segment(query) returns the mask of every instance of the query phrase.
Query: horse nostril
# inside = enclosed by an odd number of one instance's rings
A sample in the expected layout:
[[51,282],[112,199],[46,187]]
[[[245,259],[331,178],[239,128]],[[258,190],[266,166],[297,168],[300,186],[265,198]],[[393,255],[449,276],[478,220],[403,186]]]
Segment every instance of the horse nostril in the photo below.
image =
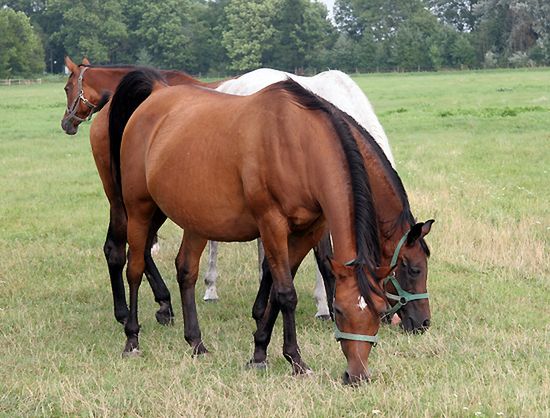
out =
[[345,371],[342,377],[343,383],[344,385],[348,385],[352,383],[350,377],[349,373],[346,371]]
[[429,328],[431,321],[430,323],[430,319],[426,319],[426,321],[425,319],[422,325],[425,328]]

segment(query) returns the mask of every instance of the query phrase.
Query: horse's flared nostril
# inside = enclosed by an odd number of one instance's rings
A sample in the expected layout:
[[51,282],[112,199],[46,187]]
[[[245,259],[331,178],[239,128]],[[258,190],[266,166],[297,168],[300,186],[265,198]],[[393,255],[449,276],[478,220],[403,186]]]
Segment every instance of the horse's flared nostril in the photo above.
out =
[[424,329],[425,327],[425,329],[429,328],[431,323],[430,319],[426,319],[426,321],[425,319],[422,325]]

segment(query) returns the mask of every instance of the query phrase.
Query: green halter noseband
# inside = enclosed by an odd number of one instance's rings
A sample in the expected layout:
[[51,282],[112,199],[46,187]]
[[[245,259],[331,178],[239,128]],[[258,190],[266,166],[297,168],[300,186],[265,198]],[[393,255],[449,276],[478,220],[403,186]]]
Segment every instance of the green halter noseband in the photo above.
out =
[[[399,285],[394,272],[384,279],[384,287],[390,280],[397,291],[397,296],[386,291],[386,296],[387,298],[397,302],[395,305],[385,312],[384,316],[389,316],[395,313],[409,302],[420,299],[429,298],[429,294],[427,293],[414,294],[406,291]],[[399,253],[407,238],[409,231],[407,231],[398,244],[395,250],[389,267],[392,269],[396,266]]]
[[334,333],[336,340],[339,341],[343,339],[347,340],[362,341],[371,343],[374,346],[376,346],[379,340],[379,338],[377,334],[373,336],[360,334],[349,333],[340,331],[335,322],[334,321],[335,326]]

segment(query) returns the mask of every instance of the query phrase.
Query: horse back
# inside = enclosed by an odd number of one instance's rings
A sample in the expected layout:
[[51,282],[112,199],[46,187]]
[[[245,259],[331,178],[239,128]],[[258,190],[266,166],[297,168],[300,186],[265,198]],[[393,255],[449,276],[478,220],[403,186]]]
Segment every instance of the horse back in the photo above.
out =
[[[315,168],[323,165],[316,159],[320,146],[329,146],[331,128],[317,112],[308,111],[295,104],[284,91],[272,87],[252,96],[230,96],[190,86],[179,86],[161,90],[151,95],[136,111],[129,121],[123,137],[123,153],[130,153],[123,158],[131,163],[121,170],[138,170],[134,177],[147,185],[142,194],[149,193],[166,214],[184,228],[204,228],[195,232],[212,239],[225,240],[247,240],[258,236],[255,218],[262,212],[274,207],[289,220],[290,228],[299,228],[320,217],[318,201],[314,191],[318,186],[311,182],[316,178]],[[234,230],[232,237],[215,235],[219,230]]]

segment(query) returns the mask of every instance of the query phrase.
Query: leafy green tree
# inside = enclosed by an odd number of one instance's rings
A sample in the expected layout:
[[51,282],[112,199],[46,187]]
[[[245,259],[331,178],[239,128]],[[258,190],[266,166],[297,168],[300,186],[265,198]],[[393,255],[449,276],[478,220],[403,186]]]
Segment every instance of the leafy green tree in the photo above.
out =
[[5,78],[15,76],[22,76],[27,77],[44,71],[44,52],[42,44],[39,37],[33,29],[29,18],[22,12],[17,12],[9,8],[4,8],[0,10],[0,45],[0,77]]
[[52,0],[50,6],[53,12],[61,13],[63,17],[63,23],[56,31],[51,34],[51,41],[62,45],[68,55],[76,57],[87,56],[93,63],[108,63],[117,62],[119,53],[127,48],[128,33],[124,17],[124,4],[119,0],[75,0]]
[[326,49],[333,45],[336,40],[335,30],[327,17],[327,10],[325,6],[319,3],[313,3],[308,0],[278,0],[275,4],[277,12],[274,17],[273,24],[275,31],[272,41],[271,53],[263,64],[272,67],[290,71],[302,70],[306,67],[316,67],[320,65],[319,57],[323,55]]
[[477,19],[475,8],[479,0],[428,0],[427,4],[432,13],[436,16],[443,22],[451,26],[460,32],[470,32],[475,27]]
[[337,69],[348,72],[357,71],[360,61],[359,63],[358,57],[355,52],[356,50],[356,43],[348,34],[340,34],[335,44],[329,57],[329,64],[330,68]]
[[369,34],[376,41],[383,41],[395,35],[402,24],[420,10],[424,9],[424,4],[423,0],[337,0],[335,3],[335,19],[339,29],[346,32],[351,36],[357,38]]
[[476,66],[476,59],[475,50],[469,41],[466,34],[461,34],[463,35],[457,37],[455,42],[452,47],[450,52],[451,58],[451,62],[453,66],[466,67],[470,68]]
[[485,56],[489,51],[499,57],[501,66],[506,64],[509,57],[523,57],[528,53],[534,53],[534,57],[545,62],[546,51],[550,51],[550,2],[542,0],[480,0],[475,9],[479,22],[473,33],[478,56]]
[[230,59],[230,68],[239,71],[246,71],[261,67],[265,56],[269,54],[273,46],[272,42],[276,31],[273,25],[274,18],[276,11],[277,0],[232,0],[225,8],[227,20],[227,28],[224,32],[222,42]]
[[217,75],[226,72],[229,62],[226,50],[221,42],[223,34],[227,27],[225,8],[230,0],[218,0],[207,2],[206,7],[200,8],[200,14],[195,18],[202,22],[203,28],[203,32],[201,36],[201,41],[197,43],[198,52],[197,54],[200,64],[202,72],[209,72]]
[[190,9],[194,6],[190,0],[169,0],[161,2],[147,3],[137,31],[138,36],[145,49],[150,56],[153,63],[159,67],[183,69],[187,71],[196,71],[196,63],[192,54],[193,36],[193,31],[196,26],[190,19]]
[[437,46],[439,42],[441,28],[440,24],[432,14],[425,10],[421,9],[407,20],[403,22],[398,31],[395,40],[395,49],[396,61],[400,67],[407,70],[424,69],[435,69],[441,62]]

